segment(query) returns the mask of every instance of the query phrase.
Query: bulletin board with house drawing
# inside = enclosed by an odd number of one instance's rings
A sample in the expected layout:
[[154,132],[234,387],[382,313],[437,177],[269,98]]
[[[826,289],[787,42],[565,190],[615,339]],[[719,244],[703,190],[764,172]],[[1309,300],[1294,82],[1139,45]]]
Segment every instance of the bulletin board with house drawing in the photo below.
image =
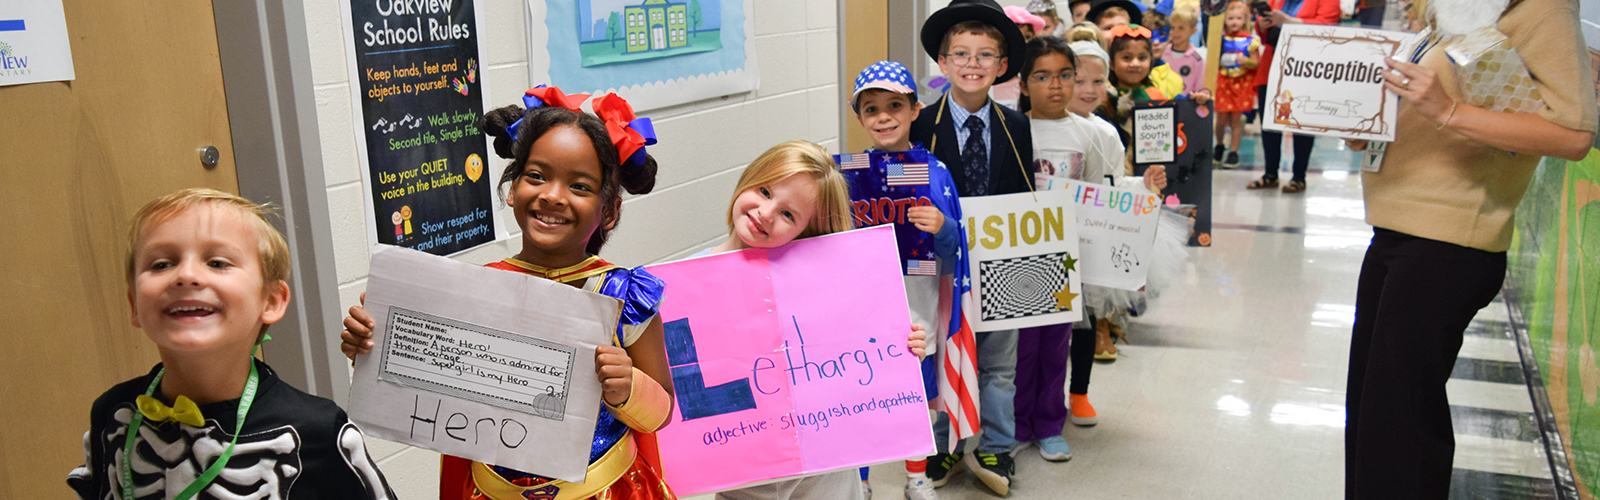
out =
[[555,85],[570,93],[592,93],[615,92],[629,100],[637,110],[646,110],[754,90],[758,83],[750,0],[528,0],[530,62],[546,54],[548,65],[530,64],[530,83]]

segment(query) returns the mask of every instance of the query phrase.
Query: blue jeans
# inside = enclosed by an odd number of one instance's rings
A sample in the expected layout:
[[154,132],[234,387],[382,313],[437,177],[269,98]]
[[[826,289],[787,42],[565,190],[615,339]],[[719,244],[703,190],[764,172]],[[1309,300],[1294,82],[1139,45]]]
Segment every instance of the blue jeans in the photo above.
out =
[[[979,411],[981,431],[977,451],[986,454],[1009,453],[1015,446],[1014,399],[1017,391],[1014,382],[1016,373],[1018,329],[975,333],[976,355],[979,389]],[[949,422],[947,413],[939,412],[934,425],[937,451],[942,453],[948,451],[949,435]],[[958,449],[964,448],[966,442],[958,442]]]

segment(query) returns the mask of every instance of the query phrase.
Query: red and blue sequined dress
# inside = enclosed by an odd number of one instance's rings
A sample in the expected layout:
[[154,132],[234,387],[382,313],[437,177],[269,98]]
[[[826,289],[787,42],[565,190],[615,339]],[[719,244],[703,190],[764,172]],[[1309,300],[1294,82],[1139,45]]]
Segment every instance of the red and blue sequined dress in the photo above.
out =
[[1230,61],[1238,61],[1248,58],[1259,49],[1259,43],[1254,36],[1244,32],[1226,33],[1223,38],[1223,63],[1220,68],[1215,108],[1216,112],[1242,112],[1254,110],[1256,101],[1255,79],[1256,65],[1247,66],[1240,62],[1226,63]]

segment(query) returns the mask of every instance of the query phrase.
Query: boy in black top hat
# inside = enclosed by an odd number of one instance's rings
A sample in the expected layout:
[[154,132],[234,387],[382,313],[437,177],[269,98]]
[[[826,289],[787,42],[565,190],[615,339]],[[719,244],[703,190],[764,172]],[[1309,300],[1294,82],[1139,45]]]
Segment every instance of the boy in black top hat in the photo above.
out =
[[[1022,193],[1032,189],[1033,146],[1028,117],[1019,112],[991,101],[988,96],[992,85],[1015,78],[1026,55],[1025,37],[994,0],[953,0],[948,6],[932,14],[921,28],[920,39],[927,53],[934,58],[950,84],[949,90],[912,123],[911,140],[920,143],[949,166],[960,197]],[[975,333],[981,432],[977,451],[963,461],[985,485],[1002,496],[1007,495],[1015,468],[1009,452],[1015,447],[1013,409],[1017,330]],[[962,459],[962,453],[946,454],[948,439],[947,416],[941,414],[936,434],[941,453],[928,458],[927,473],[936,486],[943,486]]]

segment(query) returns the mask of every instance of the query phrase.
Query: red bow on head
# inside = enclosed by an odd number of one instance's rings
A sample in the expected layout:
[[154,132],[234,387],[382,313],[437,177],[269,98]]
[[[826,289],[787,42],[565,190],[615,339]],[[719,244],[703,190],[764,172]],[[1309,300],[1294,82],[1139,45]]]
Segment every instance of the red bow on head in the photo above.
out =
[[[541,85],[535,88],[527,89],[524,99],[527,108],[533,108],[548,105],[560,107],[581,113],[581,104],[590,97],[590,94],[576,94],[569,96],[565,95],[558,87]],[[527,101],[530,96],[538,100],[539,104]]]
[[621,97],[612,93],[596,98],[591,104],[596,115],[604,122],[614,145],[618,151],[619,162],[626,163],[642,164],[645,158],[645,146],[655,144],[657,140],[650,118],[637,118],[630,104]]
[[[541,85],[534,88],[528,89],[522,99],[526,108],[524,118],[527,113],[534,109],[547,106],[561,107],[578,113],[582,113],[580,106],[591,94],[578,94],[570,96],[565,95],[559,88],[551,86]],[[519,118],[507,127],[507,133],[512,141],[517,141],[520,128],[523,118]]]
[[1110,32],[1114,38],[1119,37],[1150,38],[1152,37],[1151,31],[1147,28],[1137,25],[1121,24],[1111,28]]

